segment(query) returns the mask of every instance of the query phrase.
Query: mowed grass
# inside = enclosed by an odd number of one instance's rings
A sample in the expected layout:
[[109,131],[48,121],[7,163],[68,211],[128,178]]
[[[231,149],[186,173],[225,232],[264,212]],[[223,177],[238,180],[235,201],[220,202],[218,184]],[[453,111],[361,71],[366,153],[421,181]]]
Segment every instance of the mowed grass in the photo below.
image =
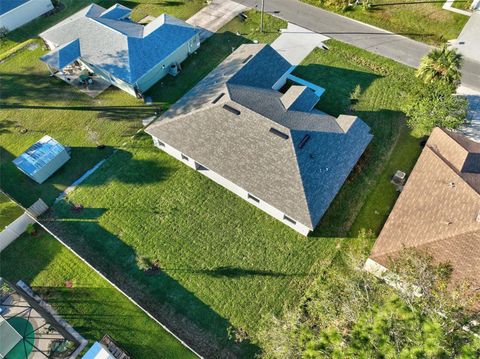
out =
[[[26,234],[19,238],[3,251],[0,256],[0,275],[14,283],[20,280],[25,281],[86,339],[91,343],[101,339],[104,334],[108,334],[130,353],[133,358],[153,359],[164,358],[195,358],[196,356],[106,281],[59,242],[45,232],[41,231],[33,237]],[[66,288],[65,281],[72,281],[73,288]]]
[[369,11],[364,9],[361,4],[349,10],[342,10],[342,6],[332,1],[306,0],[301,0],[312,5],[321,7],[348,17],[379,27],[389,31],[403,35],[419,41],[434,45],[439,45],[444,43],[449,40],[456,39],[469,18],[469,17],[446,10],[442,9],[444,1],[428,1],[408,0],[404,1],[386,0],[376,0],[372,1],[372,7]]
[[4,230],[4,227],[8,225],[20,216],[24,212],[22,208],[8,198],[4,193],[0,192],[0,231]]
[[5,38],[0,40],[0,54],[20,45],[27,40],[38,35],[40,33],[83,8],[93,3],[95,3],[105,8],[107,8],[117,3],[119,3],[133,9],[131,17],[135,22],[149,15],[156,17],[163,13],[167,13],[181,19],[186,20],[200,10],[207,3],[203,0],[177,0],[173,1],[141,0],[61,0],[63,9],[50,16],[42,16],[23,26],[9,33]]
[[[112,86],[94,100],[58,79],[50,76],[46,66],[38,60],[46,51],[38,40],[38,47],[24,49],[0,65],[0,80],[2,84],[2,90],[0,94],[0,105],[3,109],[0,113],[0,187],[23,205],[27,207],[40,198],[51,205],[58,194],[101,160],[109,156],[113,151],[124,143],[142,127],[141,120],[154,115],[157,111],[166,109],[169,105],[177,100],[215,67],[236,48],[241,44],[257,39],[261,41],[272,41],[278,34],[278,29],[287,26],[284,21],[270,16],[266,18],[267,34],[259,34],[259,15],[252,10],[247,21],[235,20],[205,42],[197,52],[189,57],[182,65],[183,71],[176,78],[168,76],[159,82],[146,94],[155,100],[154,106],[147,106],[141,101]],[[13,159],[46,134],[51,136],[63,144],[72,148],[72,159],[42,185],[37,184],[22,173],[11,163]],[[104,149],[98,150],[96,145],[105,145]]]
[[[199,333],[184,333],[193,337],[207,335],[220,347],[249,358],[256,352],[255,348],[245,344],[237,348],[227,336],[229,326],[247,331],[254,345],[262,316],[268,313],[280,314],[285,307],[295,305],[313,279],[329,266],[343,244],[357,239],[348,237],[352,224],[365,203],[378,186],[384,186],[379,177],[388,168],[397,166],[389,163],[394,150],[399,150],[413,163],[418,155],[418,139],[402,136],[405,130],[405,115],[400,111],[400,100],[416,83],[413,69],[342,43],[329,41],[330,51],[315,50],[295,72],[299,75],[327,89],[317,107],[331,114],[350,113],[358,115],[371,126],[374,138],[366,153],[344,186],[315,232],[307,239],[181,163],[153,147],[148,136],[142,134],[109,159],[106,164],[55,208],[54,216],[45,219],[46,223],[83,255],[121,284],[141,302],[154,311],[159,307],[168,306],[198,328]],[[158,263],[161,270],[155,275],[146,275],[138,269],[135,260],[136,256],[146,256]],[[359,102],[352,106],[348,97],[357,84],[363,88]],[[388,196],[382,209],[385,216],[393,205],[395,198]],[[72,204],[82,204],[85,209],[79,213],[71,210]],[[369,226],[370,216],[357,226]]]

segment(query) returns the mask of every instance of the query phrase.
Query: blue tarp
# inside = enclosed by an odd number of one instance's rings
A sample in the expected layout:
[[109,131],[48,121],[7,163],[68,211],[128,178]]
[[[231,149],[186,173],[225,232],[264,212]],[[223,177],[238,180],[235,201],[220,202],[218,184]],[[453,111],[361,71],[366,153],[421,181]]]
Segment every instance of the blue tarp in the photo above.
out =
[[47,54],[40,58],[40,60],[52,67],[60,70],[61,69],[75,61],[80,57],[80,41],[81,40],[77,39],[59,47]]
[[109,19],[118,20],[126,17],[129,16],[132,10],[126,7],[119,4],[115,4],[100,15],[101,18],[105,18]]

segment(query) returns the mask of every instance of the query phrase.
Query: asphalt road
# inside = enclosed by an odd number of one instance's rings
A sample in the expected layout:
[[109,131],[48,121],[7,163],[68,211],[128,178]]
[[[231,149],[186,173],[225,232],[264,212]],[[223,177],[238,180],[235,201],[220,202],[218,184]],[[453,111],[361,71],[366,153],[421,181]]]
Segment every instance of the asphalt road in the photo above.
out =
[[[430,46],[408,38],[399,34],[395,34],[345,17],[296,0],[265,0],[265,11],[292,23],[329,37],[342,41],[392,59],[412,67],[417,67],[422,57],[430,51]],[[480,63],[467,59],[464,64],[462,74],[463,72],[462,84],[473,89],[480,90]],[[256,7],[260,10],[262,0],[234,0],[249,7]]]

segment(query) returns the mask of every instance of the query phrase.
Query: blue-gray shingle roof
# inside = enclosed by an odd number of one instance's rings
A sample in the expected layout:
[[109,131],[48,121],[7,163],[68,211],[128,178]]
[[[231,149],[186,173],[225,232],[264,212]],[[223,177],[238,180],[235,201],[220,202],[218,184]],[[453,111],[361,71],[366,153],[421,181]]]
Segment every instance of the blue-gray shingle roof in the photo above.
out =
[[[80,44],[81,59],[110,73],[115,77],[133,85],[152,69],[189,40],[196,36],[198,30],[184,22],[168,15],[164,14],[151,23],[145,26],[128,20],[119,20],[111,18],[118,16],[104,16],[110,12],[97,5],[91,5],[39,35],[44,39],[56,46],[60,46],[78,39]],[[117,11],[111,8],[113,12]]]
[[80,41],[77,39],[66,44],[61,46],[40,58],[43,62],[54,68],[61,69],[77,60],[80,56]]
[[312,104],[318,97],[308,88],[304,99],[299,91],[298,100],[290,99],[289,103],[295,104],[295,110],[286,108],[282,99],[283,94],[271,88],[292,66],[268,45],[243,45],[237,50],[154,123],[147,128],[146,132],[181,152],[297,221],[312,229],[317,225],[372,138],[369,127],[356,116],[340,116],[336,118],[311,109]]

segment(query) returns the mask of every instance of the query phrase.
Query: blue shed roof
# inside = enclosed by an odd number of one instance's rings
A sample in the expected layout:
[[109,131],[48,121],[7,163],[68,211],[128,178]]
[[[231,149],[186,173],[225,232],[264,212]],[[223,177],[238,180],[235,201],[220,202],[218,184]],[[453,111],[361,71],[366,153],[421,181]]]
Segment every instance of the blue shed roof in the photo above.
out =
[[0,0],[0,15],[2,15],[27,2],[31,0]]
[[40,60],[49,65],[57,69],[62,69],[76,60],[80,57],[80,41],[77,39],[64,45],[63,45],[40,58]]
[[44,136],[13,161],[14,164],[21,170],[28,175],[33,175],[50,162],[60,153],[65,150],[65,147],[54,139],[49,136]]

